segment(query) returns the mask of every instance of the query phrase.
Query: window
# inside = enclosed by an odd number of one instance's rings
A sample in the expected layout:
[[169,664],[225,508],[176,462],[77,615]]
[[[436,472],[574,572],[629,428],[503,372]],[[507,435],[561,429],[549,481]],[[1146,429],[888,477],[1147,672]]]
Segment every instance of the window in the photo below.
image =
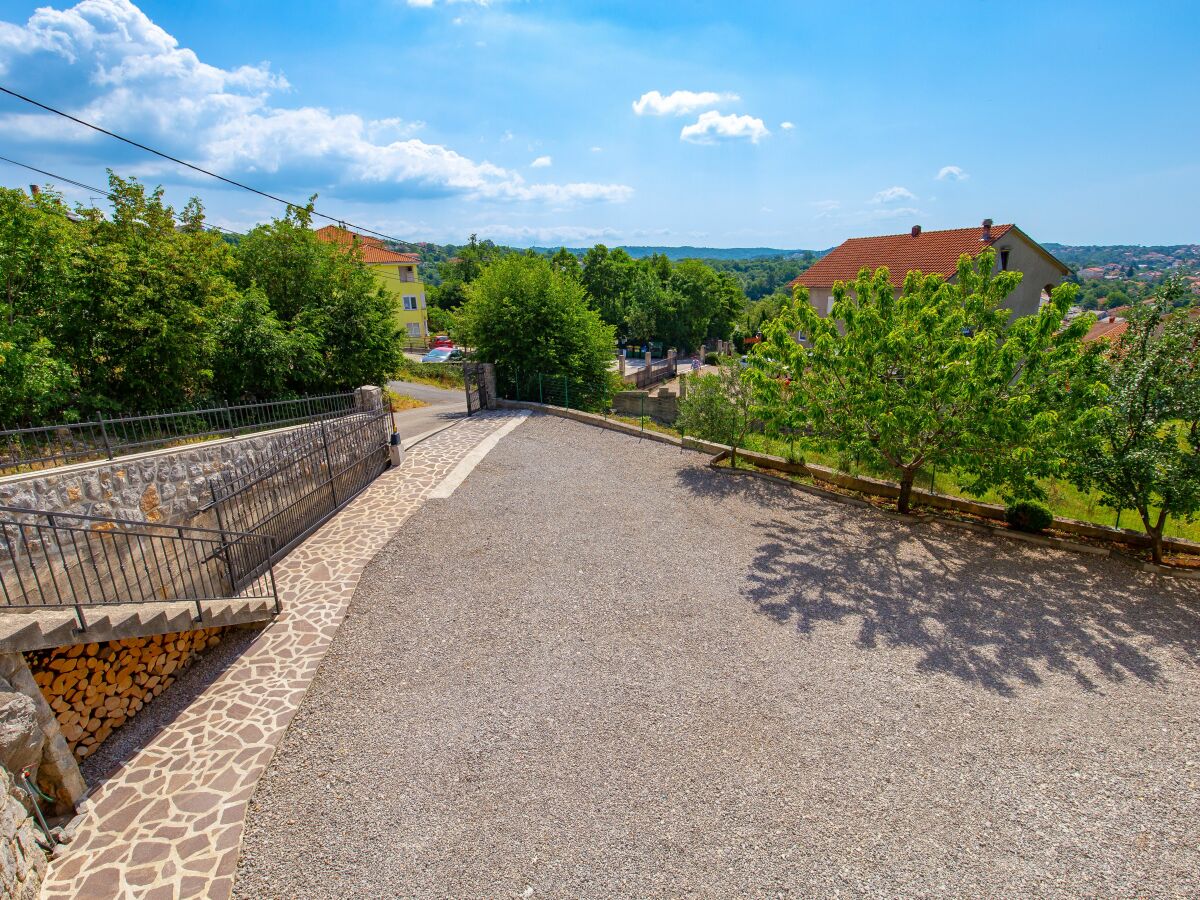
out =
[[407,311],[418,309],[416,296],[407,295],[403,297],[403,308]]
[[398,269],[401,282],[415,283],[416,279],[414,267],[410,266],[400,266]]
[[414,322],[409,322],[406,326],[408,335],[411,337],[421,337],[421,327],[420,323]]
[[1000,254],[1000,267],[1001,271],[1008,271],[1009,267],[1009,259],[1010,251],[1007,249],[1001,249]]

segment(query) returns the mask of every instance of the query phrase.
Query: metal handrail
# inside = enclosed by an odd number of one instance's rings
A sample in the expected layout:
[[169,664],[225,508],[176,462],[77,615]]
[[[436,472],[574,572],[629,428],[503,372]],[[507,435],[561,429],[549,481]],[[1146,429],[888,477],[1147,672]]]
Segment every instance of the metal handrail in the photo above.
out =
[[[0,470],[60,466],[91,459],[110,459],[150,447],[170,445],[179,441],[208,439],[227,435],[231,436],[348,415],[358,411],[354,392],[288,398],[253,403],[227,404],[108,418],[99,413],[92,421],[0,429]],[[204,427],[193,427],[198,422]]]
[[[268,599],[281,610],[272,565],[275,541],[271,535],[223,529],[158,523],[74,513],[55,512],[0,505],[0,597],[8,608],[72,607],[81,632],[87,628],[84,608],[129,603],[193,602],[196,606],[196,622],[204,620],[202,602],[235,599]],[[230,561],[235,552],[245,577],[237,579]]]

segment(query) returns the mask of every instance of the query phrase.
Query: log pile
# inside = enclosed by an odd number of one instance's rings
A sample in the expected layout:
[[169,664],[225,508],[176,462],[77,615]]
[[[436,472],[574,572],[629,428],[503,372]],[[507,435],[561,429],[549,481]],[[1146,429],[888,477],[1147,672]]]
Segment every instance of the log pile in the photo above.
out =
[[222,628],[208,628],[191,631],[125,639],[101,643],[79,644],[25,653],[35,679],[47,701],[54,710],[63,734],[78,759],[88,756],[115,730],[132,718],[143,706],[170,686],[196,655],[219,642]]

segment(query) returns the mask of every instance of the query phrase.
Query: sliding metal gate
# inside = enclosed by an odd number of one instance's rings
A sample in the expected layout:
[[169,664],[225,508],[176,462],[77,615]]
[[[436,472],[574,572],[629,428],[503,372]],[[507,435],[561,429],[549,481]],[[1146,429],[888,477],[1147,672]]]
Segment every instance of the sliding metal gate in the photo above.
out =
[[[381,408],[306,425],[280,437],[280,442],[270,459],[248,471],[210,478],[211,504],[219,528],[268,536],[273,546],[271,561],[278,560],[372,482],[388,465],[389,413]],[[263,561],[244,544],[228,543],[222,550],[234,586],[250,583],[261,573]]]

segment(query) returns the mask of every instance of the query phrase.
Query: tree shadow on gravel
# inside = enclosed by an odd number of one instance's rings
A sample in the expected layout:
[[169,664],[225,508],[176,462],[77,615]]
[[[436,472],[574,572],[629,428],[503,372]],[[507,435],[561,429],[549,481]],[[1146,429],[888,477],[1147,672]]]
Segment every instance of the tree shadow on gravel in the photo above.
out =
[[738,517],[761,538],[748,572],[743,594],[759,612],[810,637],[821,623],[859,622],[856,644],[865,651],[881,647],[919,651],[918,672],[948,675],[1008,697],[1020,686],[1039,686],[1048,673],[1067,674],[1085,691],[1131,679],[1163,685],[1162,650],[1194,667],[1200,659],[1200,593],[1191,582],[1141,574],[1117,562],[982,537],[940,526],[905,523],[875,511],[839,504],[757,479],[696,467],[679,471],[678,482],[691,493],[710,502],[737,499],[761,508],[762,517]]

